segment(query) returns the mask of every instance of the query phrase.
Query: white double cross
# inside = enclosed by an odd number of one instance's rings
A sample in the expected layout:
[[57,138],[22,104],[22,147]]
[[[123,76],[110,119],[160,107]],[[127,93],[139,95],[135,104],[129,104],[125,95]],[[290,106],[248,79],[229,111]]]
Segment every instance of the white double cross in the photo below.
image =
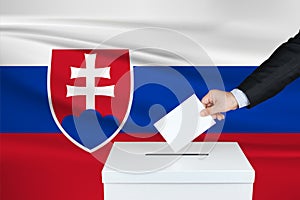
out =
[[85,56],[86,68],[69,67],[71,68],[71,79],[82,77],[86,77],[86,86],[84,87],[73,86],[67,85],[67,93],[66,95],[67,97],[83,95],[86,96],[86,109],[95,109],[95,99],[96,95],[99,96],[107,96],[114,97],[114,89],[115,85],[96,87],[95,84],[95,78],[105,78],[110,79],[110,67],[100,68],[96,68],[95,66],[96,58],[96,54],[85,54]]

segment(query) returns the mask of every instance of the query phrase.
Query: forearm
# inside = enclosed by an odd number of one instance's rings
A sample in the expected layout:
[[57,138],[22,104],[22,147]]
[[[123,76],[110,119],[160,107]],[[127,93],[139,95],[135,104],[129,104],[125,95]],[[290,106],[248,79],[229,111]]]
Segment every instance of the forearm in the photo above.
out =
[[259,67],[238,86],[238,88],[245,93],[248,98],[250,103],[248,107],[252,107],[258,104],[275,95],[283,89],[287,85],[294,80],[300,77],[300,38],[299,33],[293,38],[292,38],[287,42],[281,45],[271,56],[268,60],[267,60]]

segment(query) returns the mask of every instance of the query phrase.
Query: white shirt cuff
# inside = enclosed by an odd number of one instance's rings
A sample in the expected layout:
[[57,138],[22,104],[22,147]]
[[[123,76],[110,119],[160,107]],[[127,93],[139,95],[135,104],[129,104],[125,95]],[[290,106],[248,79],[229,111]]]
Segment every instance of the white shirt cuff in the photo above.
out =
[[250,104],[249,100],[243,91],[242,91],[238,89],[234,89],[230,92],[233,94],[237,101],[240,109],[241,108],[242,108],[249,105]]

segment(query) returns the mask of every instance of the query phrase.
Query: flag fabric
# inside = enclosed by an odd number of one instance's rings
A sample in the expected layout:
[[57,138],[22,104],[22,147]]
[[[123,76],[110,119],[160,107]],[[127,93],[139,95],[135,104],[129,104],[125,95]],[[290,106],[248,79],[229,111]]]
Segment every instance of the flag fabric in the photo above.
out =
[[[110,144],[100,147],[101,154],[94,155],[84,151],[65,137],[55,121],[49,102],[48,78],[53,49],[76,50],[99,49],[103,51],[125,51],[133,76],[133,96],[129,114],[118,134],[111,141],[165,141],[155,128],[154,123],[194,93],[201,99],[209,90],[214,88],[230,91],[237,86],[269,56],[275,48],[298,32],[300,25],[296,19],[300,18],[298,1],[290,0],[283,2],[262,2],[257,0],[245,3],[233,0],[219,1],[192,1],[188,2],[166,1],[140,1],[126,2],[118,0],[111,1],[71,2],[58,0],[42,2],[31,0],[23,2],[1,0],[0,43],[0,173],[0,199],[103,199],[103,186],[101,182],[101,171],[110,148]],[[300,177],[300,132],[299,117],[300,79],[297,79],[276,96],[251,109],[244,108],[226,113],[225,121],[217,121],[218,141],[234,141],[238,142],[256,172],[253,197],[254,200],[300,199],[298,190]],[[214,134],[217,130],[212,130],[195,139],[203,142],[208,134]],[[56,108],[60,112],[58,116],[60,123],[68,113]],[[54,89],[51,95],[57,99],[62,98]],[[57,68],[55,73],[64,76],[61,68]],[[70,80],[63,85],[75,86]],[[110,111],[104,111],[103,117],[110,115]],[[54,78],[52,82],[53,88],[57,86]],[[85,101],[81,106],[90,108]],[[129,95],[129,85],[124,95]],[[70,97],[75,94],[71,88]],[[60,105],[58,100],[55,105]],[[111,85],[108,79],[107,85]]]

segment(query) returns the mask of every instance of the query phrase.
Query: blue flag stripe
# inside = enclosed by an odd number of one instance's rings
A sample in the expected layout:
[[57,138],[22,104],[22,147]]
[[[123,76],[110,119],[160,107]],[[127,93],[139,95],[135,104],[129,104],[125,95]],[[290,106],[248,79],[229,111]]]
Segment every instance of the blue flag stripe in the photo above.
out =
[[[180,75],[181,79],[168,72],[167,67],[134,67],[134,71],[135,91],[130,116],[122,131],[131,132],[156,132],[153,123],[180,103],[181,100],[195,92],[200,99],[208,90],[204,81],[201,76],[197,71],[204,71],[208,72],[213,68],[209,67],[200,67],[196,70],[192,67],[172,67],[171,69]],[[52,118],[47,97],[47,66],[35,67],[6,67],[4,66],[0,68],[1,83],[0,88],[1,101],[0,104],[1,111],[0,132],[5,133],[56,133],[60,132]],[[281,132],[300,132],[298,115],[300,108],[298,104],[300,97],[299,89],[300,87],[300,80],[298,79],[288,86],[276,96],[257,106],[251,109],[244,108],[231,112],[227,113],[225,124],[223,132],[237,133],[246,132],[264,132],[268,133]],[[218,67],[223,80],[226,90],[230,90],[234,88],[248,75],[257,67],[229,67]],[[191,89],[186,89],[187,85]]]

